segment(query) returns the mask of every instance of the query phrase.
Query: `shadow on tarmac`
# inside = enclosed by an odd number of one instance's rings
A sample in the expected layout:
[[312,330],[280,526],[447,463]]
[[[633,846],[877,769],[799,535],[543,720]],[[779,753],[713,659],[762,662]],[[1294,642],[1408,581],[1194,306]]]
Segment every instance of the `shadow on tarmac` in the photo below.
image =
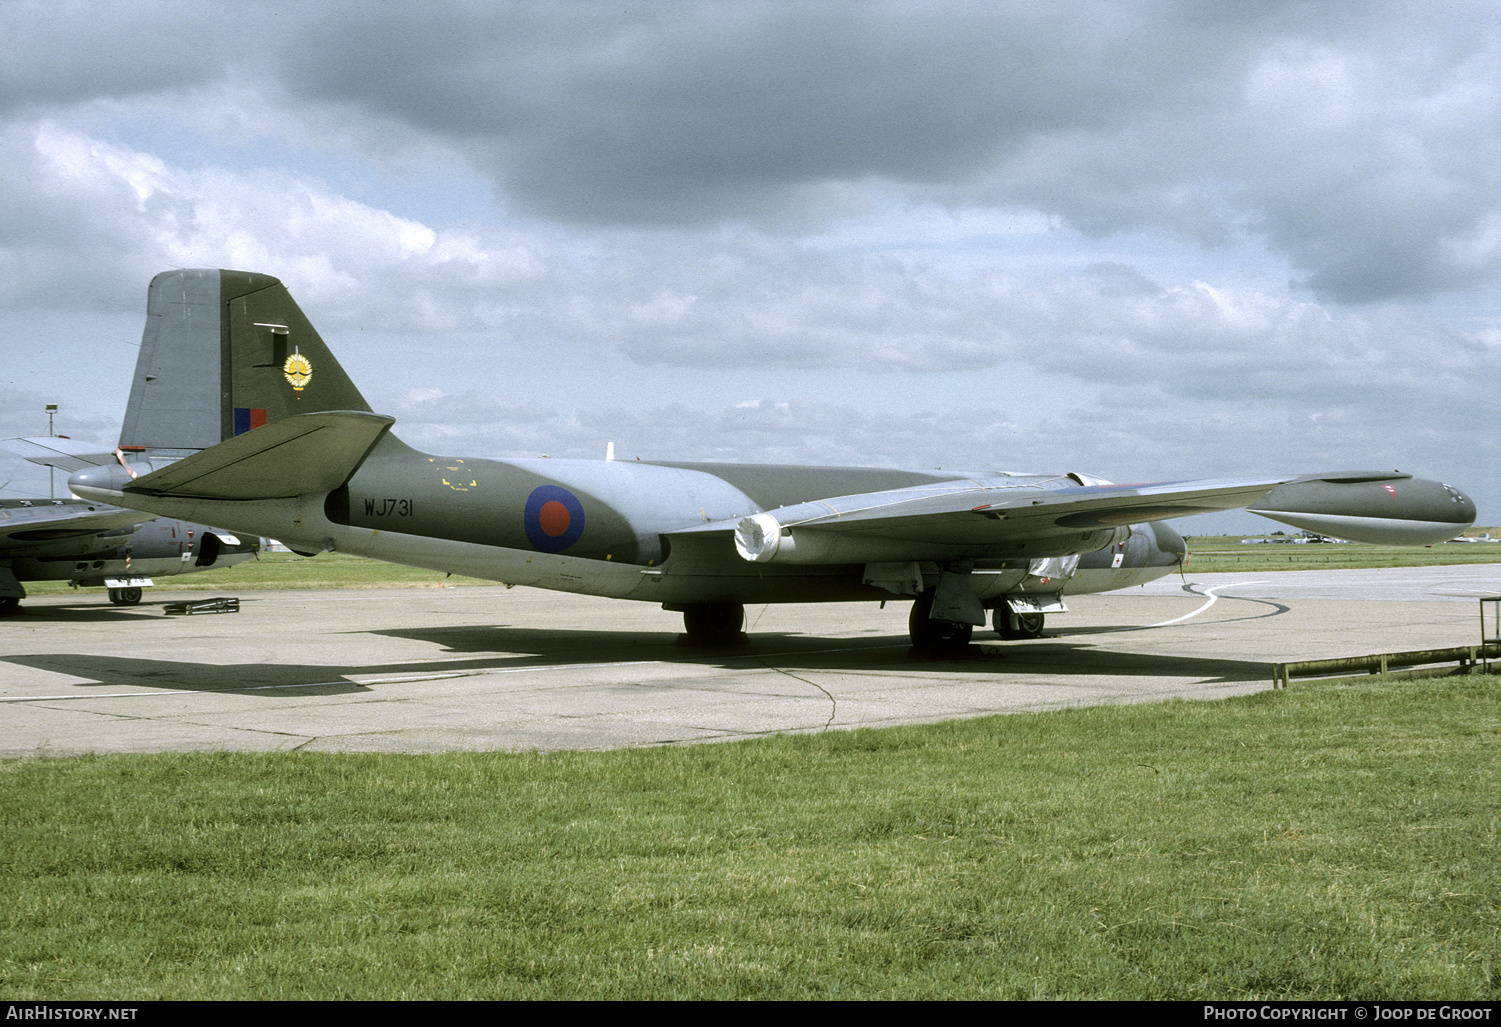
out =
[[[512,628],[500,626],[381,630],[373,633],[433,644],[455,653],[531,653],[531,661],[512,656],[505,666],[608,663],[655,658],[667,662],[740,669],[749,661],[786,670],[917,673],[947,675],[979,672],[1190,677],[1225,682],[1257,680],[1270,676],[1269,664],[1257,661],[1116,652],[1051,636],[1025,642],[980,639],[942,659],[923,656],[912,649],[906,635],[873,636],[856,640],[774,632],[751,633],[747,642],[721,648],[689,648],[673,645],[677,636],[664,633],[617,634],[571,629]],[[1126,626],[1103,629],[1112,633],[1134,629]]]
[[[165,619],[164,607],[172,603],[193,602],[219,597],[221,593],[212,591],[194,593],[176,593],[161,601],[124,606],[111,604],[106,596],[100,594],[94,602],[84,602],[85,596],[78,596],[80,601],[64,603],[35,603],[23,599],[18,609],[0,622],[11,623],[24,623],[28,622],[56,624],[74,623],[79,624],[122,622],[143,619]],[[243,606],[258,600],[237,596]],[[234,614],[194,614],[199,618],[214,616],[230,616]],[[36,599],[50,599],[55,597],[40,596]]]
[[743,645],[722,649],[679,649],[668,635],[622,637],[587,631],[489,628],[460,628],[377,632],[442,645],[447,652],[489,653],[472,659],[339,666],[262,663],[225,665],[89,654],[42,654],[6,657],[4,662],[90,680],[76,687],[141,687],[204,692],[243,691],[274,696],[305,688],[305,694],[337,695],[369,691],[371,686],[351,679],[407,675],[427,677],[552,668],[562,665],[596,666],[641,661],[690,665],[736,670],[750,664],[788,671],[919,674],[944,678],[981,673],[1004,674],[1167,676],[1224,682],[1259,680],[1270,672],[1263,662],[1116,652],[1047,638],[1024,644],[976,642],[943,660],[918,658],[902,636],[877,637],[857,642],[786,634],[762,634]]
[[[975,674],[1076,676],[1099,675],[1178,677],[1217,682],[1259,681],[1270,674],[1265,662],[1111,651],[1086,638],[1144,630],[1140,625],[1066,627],[1034,640],[1006,642],[978,629],[973,643],[944,658],[925,657],[912,649],[905,634],[831,638],[788,632],[756,631],[738,644],[720,648],[687,647],[676,632],[586,630],[515,627],[503,625],[384,629],[360,632],[428,644],[447,654],[474,654],[474,659],[410,660],[393,663],[339,666],[271,662],[223,665],[133,657],[124,652],[108,656],[60,653],[2,657],[5,662],[84,679],[83,687],[141,687],[204,692],[243,691],[274,696],[292,693],[337,695],[370,691],[371,686],[351,679],[398,676],[430,677],[646,661],[740,670],[752,664],[783,671],[918,674],[940,678]],[[42,605],[20,614],[57,623],[113,622],[161,615],[161,603],[119,608],[105,603]],[[1288,606],[1265,600],[1246,600],[1272,609],[1216,622],[1261,619],[1287,613]]]

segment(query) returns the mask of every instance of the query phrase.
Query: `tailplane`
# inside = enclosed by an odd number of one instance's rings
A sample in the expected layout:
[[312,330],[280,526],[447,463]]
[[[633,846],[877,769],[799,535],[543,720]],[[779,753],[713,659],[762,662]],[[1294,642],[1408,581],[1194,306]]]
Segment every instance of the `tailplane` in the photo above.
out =
[[170,459],[185,456],[291,415],[327,411],[371,411],[368,405],[280,281],[268,275],[230,270],[186,269],[160,273],[151,282],[148,293],[147,320],[120,441],[120,451]]

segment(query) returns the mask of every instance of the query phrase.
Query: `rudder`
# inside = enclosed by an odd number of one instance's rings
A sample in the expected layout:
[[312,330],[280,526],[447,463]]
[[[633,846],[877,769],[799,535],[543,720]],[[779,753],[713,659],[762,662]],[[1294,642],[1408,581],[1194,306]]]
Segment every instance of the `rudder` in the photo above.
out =
[[180,455],[221,442],[221,353],[220,273],[216,270],[186,269],[159,273],[149,284],[145,327],[119,443],[123,450],[144,449]]

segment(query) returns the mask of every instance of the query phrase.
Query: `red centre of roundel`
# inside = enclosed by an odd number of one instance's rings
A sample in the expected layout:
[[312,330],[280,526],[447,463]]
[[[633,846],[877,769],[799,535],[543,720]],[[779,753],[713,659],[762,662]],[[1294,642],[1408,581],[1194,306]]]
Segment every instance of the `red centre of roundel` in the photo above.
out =
[[547,536],[555,538],[564,534],[568,529],[571,523],[571,515],[567,507],[561,502],[554,500],[545,503],[541,508],[538,515],[538,522],[542,530]]

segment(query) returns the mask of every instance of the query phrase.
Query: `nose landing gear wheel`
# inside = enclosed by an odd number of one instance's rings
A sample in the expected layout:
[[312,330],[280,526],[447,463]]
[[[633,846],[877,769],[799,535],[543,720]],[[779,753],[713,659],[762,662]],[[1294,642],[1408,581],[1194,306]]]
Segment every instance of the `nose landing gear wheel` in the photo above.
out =
[[994,610],[994,629],[1001,638],[1011,640],[1041,637],[1044,629],[1045,614],[1041,613],[1017,613],[1005,607]]
[[128,587],[126,588],[109,588],[108,593],[110,601],[116,605],[135,605],[140,603],[143,594],[141,587]]

